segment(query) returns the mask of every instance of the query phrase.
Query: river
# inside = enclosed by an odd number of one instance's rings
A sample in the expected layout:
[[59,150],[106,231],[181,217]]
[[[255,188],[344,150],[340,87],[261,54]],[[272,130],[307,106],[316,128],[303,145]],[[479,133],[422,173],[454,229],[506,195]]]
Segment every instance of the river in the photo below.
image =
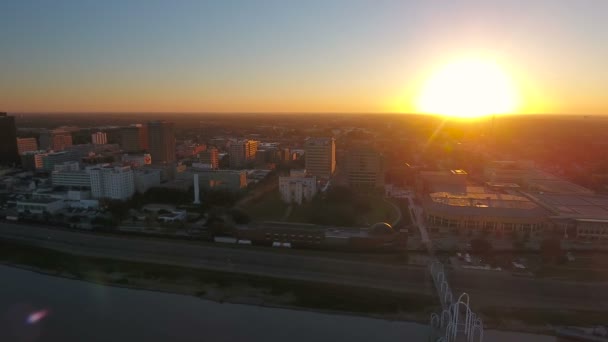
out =
[[[353,316],[326,314],[314,312],[269,308],[235,304],[222,304],[189,296],[105,286],[82,281],[50,276],[0,265],[0,341],[51,341],[74,342],[79,341],[260,341],[333,341],[426,341],[427,326],[415,323],[391,321]],[[487,331],[485,341],[555,341],[553,337],[492,331]]]

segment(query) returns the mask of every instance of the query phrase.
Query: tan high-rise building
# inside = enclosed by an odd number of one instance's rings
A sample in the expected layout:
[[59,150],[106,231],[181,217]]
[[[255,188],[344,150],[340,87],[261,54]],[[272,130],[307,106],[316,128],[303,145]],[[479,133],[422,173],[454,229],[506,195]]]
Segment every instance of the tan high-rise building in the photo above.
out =
[[241,168],[246,166],[250,162],[255,160],[259,142],[254,140],[242,140],[231,144],[229,150],[230,168]]
[[38,144],[36,138],[17,138],[17,143],[18,153],[21,155],[25,153],[26,152],[33,151],[37,151],[38,149]]
[[305,167],[308,173],[309,174],[318,178],[329,179],[335,171],[336,165],[336,157],[335,138],[308,138],[305,143]]
[[107,144],[107,137],[106,133],[102,132],[95,132],[97,133],[93,133],[91,136],[92,143],[98,145]]
[[55,151],[62,151],[68,147],[72,145],[72,138],[71,133],[66,131],[60,130],[54,130],[45,132],[40,135],[40,149],[49,149]]
[[382,187],[384,184],[384,177],[383,156],[370,146],[355,146],[348,151],[345,160],[345,171],[348,184],[351,188],[368,190]]
[[175,153],[175,146],[174,123],[163,121],[154,121],[148,123],[148,149],[151,155],[153,164],[164,164],[173,162],[176,160]]
[[68,147],[72,146],[72,137],[70,133],[65,132],[63,133],[58,133],[53,136],[52,143],[52,149],[55,151],[62,151],[66,149]]

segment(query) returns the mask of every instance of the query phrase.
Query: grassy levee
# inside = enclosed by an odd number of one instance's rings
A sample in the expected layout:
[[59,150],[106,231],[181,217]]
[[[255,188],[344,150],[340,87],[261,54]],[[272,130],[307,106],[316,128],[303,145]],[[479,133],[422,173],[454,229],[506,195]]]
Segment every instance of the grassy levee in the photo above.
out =
[[[364,314],[377,314],[395,318],[404,313],[410,314],[416,317],[425,317],[438,306],[434,297],[415,294],[406,294],[351,286],[292,280],[260,276],[256,276],[147,263],[125,261],[103,258],[80,256],[14,242],[0,240],[0,262],[11,265],[27,266],[48,274],[69,277],[102,284],[190,294],[217,300],[218,296],[208,297],[209,288],[216,293],[220,291],[230,295],[221,297],[221,301],[230,301],[230,296],[239,298],[240,292],[246,292],[245,296],[261,294],[265,306],[283,306]],[[281,300],[273,301],[273,296]]]

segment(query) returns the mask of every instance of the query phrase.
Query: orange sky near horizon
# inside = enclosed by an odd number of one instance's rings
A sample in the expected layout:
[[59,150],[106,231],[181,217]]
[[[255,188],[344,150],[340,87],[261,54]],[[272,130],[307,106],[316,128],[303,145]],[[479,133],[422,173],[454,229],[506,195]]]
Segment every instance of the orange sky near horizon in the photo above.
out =
[[[420,113],[419,102],[424,85],[444,66],[465,56],[496,63],[509,79],[518,98],[515,114],[608,114],[608,45],[605,40],[608,24],[603,14],[608,13],[608,1],[592,1],[581,3],[565,0],[490,2],[484,1],[374,2],[329,0],[287,4],[280,1],[257,4],[243,0],[239,5],[218,2],[171,3],[161,1],[153,5],[109,0],[98,3],[59,1],[52,6],[35,5],[24,2],[9,3],[0,15],[0,45],[3,49],[0,65],[0,112],[177,112]],[[440,104],[451,96],[448,88],[430,98]],[[473,88],[490,95],[497,85],[472,84]],[[461,77],[463,86],[470,86],[468,77]],[[455,80],[454,92],[460,91],[460,81]]]

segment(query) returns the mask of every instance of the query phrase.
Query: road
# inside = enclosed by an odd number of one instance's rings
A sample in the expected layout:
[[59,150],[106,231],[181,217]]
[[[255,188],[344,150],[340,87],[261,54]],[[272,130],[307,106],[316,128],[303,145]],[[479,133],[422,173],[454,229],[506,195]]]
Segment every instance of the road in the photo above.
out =
[[358,286],[401,292],[410,292],[432,294],[426,272],[426,268],[406,266],[387,265],[314,256],[292,255],[256,249],[251,249],[246,246],[239,248],[233,248],[157,239],[109,236],[90,233],[60,230],[31,226],[0,223],[0,237],[16,240],[38,246],[62,251],[74,254],[134,261],[164,264],[292,279]]
[[[434,294],[425,267],[386,265],[378,263],[282,253],[250,248],[246,246],[231,248],[193,243],[157,239],[111,236],[4,223],[0,223],[0,237],[75,254],[181,266],[327,283],[342,284],[402,292]],[[578,283],[542,279],[514,277],[509,274],[470,270],[460,270],[447,273],[451,286],[457,292],[470,292],[473,306],[501,306],[608,310],[608,283]]]

